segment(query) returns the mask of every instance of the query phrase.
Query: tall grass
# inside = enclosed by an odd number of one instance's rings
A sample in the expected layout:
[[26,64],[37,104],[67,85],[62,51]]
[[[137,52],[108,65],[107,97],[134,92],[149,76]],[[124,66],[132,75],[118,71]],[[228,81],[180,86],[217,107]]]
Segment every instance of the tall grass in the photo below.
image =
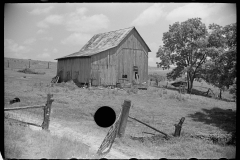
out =
[[57,159],[80,158],[89,158],[94,154],[90,154],[89,150],[89,146],[86,145],[78,141],[69,138],[64,135],[61,138],[55,135],[51,135],[51,133],[40,130],[41,131],[34,131],[26,127],[16,125],[16,123],[13,122],[9,123],[5,123],[4,142],[4,146],[5,158],[15,158],[19,159],[24,158],[30,159],[34,158],[48,158],[53,159],[57,158]]
[[185,96],[179,93],[170,93],[168,96],[169,99],[175,99],[179,101],[186,101],[188,97]]
[[22,148],[20,144],[24,142],[24,140],[25,128],[17,126],[12,126],[12,124],[4,124],[4,158],[17,158],[17,159],[21,158],[21,157],[23,153]]
[[50,158],[57,159],[75,158],[89,158],[90,156],[88,152],[89,147],[84,144],[80,143],[76,141],[69,140],[68,138],[64,137],[62,138],[54,137],[55,141],[52,142],[54,147],[51,149],[50,154]]

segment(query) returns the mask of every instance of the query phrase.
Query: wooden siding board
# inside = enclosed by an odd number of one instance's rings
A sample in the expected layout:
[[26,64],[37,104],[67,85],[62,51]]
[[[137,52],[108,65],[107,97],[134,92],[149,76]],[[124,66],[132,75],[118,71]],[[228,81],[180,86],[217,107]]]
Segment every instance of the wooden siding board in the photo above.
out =
[[[116,84],[116,77],[112,77],[117,75],[115,74],[116,68],[116,64],[113,64],[115,60],[113,51],[117,51],[115,49],[111,49],[111,50],[106,51],[96,55],[92,56],[92,67],[91,67],[93,71],[91,72],[95,79],[97,79],[95,85],[111,85]],[[97,70],[95,69],[98,68]]]
[[[64,81],[67,81],[72,79],[77,80],[82,83],[87,82],[87,81],[89,78],[90,73],[89,75],[90,68],[89,70],[90,65],[89,62],[89,58],[74,58],[69,59],[65,59],[60,61],[58,61],[59,65],[59,67],[58,71],[62,70],[63,72],[62,76]],[[69,72],[69,78],[67,74],[67,73]]]

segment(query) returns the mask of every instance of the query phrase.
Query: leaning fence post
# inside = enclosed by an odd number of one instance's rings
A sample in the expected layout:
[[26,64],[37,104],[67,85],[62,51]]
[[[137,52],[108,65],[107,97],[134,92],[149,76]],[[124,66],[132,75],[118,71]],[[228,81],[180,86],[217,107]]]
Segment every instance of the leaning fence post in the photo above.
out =
[[175,126],[175,130],[174,135],[175,137],[179,137],[180,135],[181,130],[183,122],[184,122],[185,118],[186,117],[183,117],[181,118],[179,123],[174,125]]
[[51,112],[51,108],[52,102],[55,100],[51,99],[53,96],[53,94],[47,94],[47,100],[46,104],[44,108],[44,118],[42,126],[42,129],[47,130],[49,130],[50,114]]
[[122,112],[121,116],[120,121],[118,132],[118,137],[123,137],[123,135],[124,135],[127,123],[128,115],[129,117],[129,112],[131,104],[131,101],[129,100],[124,100],[124,102],[122,106]]

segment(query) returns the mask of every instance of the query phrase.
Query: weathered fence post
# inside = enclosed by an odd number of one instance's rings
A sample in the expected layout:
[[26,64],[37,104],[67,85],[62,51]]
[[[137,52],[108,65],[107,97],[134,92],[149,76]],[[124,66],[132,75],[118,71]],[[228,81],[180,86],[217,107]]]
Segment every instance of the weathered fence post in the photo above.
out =
[[183,122],[184,122],[185,118],[186,117],[183,117],[181,118],[179,123],[174,125],[175,127],[175,131],[174,135],[175,137],[179,137],[180,135],[181,130]]
[[118,132],[118,137],[123,137],[123,135],[124,135],[127,123],[128,115],[129,117],[129,112],[131,104],[131,101],[129,100],[124,100],[124,102],[122,106],[122,115],[121,115],[119,127]]
[[179,93],[181,94],[181,84],[178,89],[179,89]]
[[48,94],[47,97],[47,102],[44,108],[44,120],[42,124],[42,129],[47,130],[48,132],[49,128],[50,118],[51,108],[52,102],[55,100],[51,99],[53,96],[53,94]]

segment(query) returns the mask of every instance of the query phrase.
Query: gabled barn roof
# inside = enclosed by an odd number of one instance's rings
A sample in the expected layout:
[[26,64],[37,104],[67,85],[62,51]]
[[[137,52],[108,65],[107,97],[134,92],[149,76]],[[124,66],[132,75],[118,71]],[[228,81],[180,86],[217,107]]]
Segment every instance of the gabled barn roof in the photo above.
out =
[[[72,54],[59,58],[58,58],[55,60],[61,59],[73,57],[86,57],[91,56],[98,53],[102,52],[115,47],[119,45],[124,38],[134,29],[136,30],[136,31],[139,35],[142,38],[135,28],[136,27],[130,27],[128,28],[122,29],[114,31],[107,32],[94,35],[81,49],[81,50]],[[149,52],[151,52],[151,51],[143,39],[142,39],[145,44],[147,47]]]

